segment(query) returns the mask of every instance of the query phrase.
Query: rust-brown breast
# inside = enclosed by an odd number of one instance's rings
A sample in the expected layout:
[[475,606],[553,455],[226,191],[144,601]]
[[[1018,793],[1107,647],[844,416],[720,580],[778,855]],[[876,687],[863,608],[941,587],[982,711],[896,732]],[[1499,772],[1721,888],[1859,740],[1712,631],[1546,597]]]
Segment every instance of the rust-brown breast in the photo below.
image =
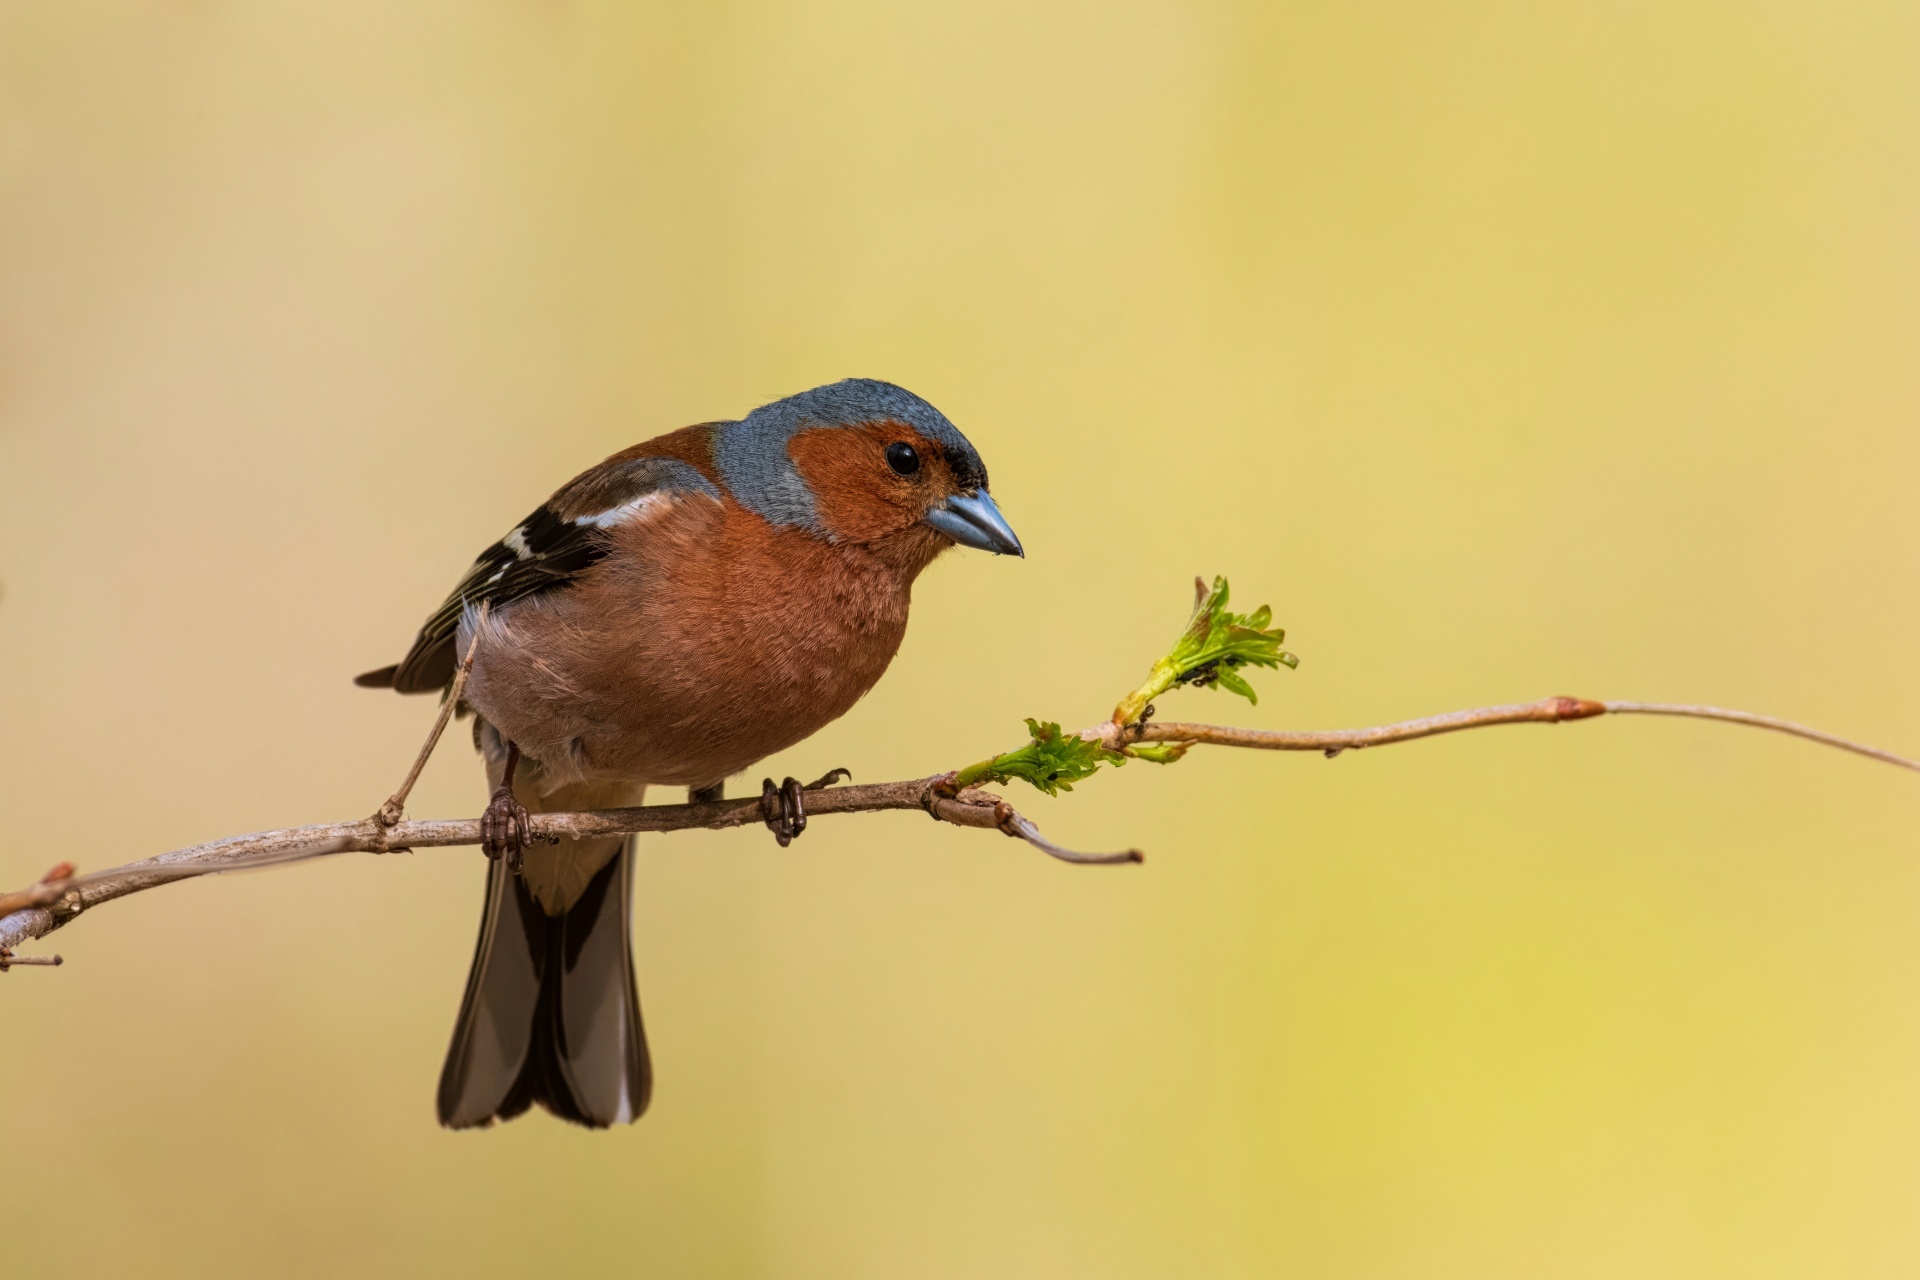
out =
[[904,636],[913,577],[946,545],[936,534],[916,529],[874,546],[827,542],[798,529],[775,527],[732,502],[685,495],[610,531],[615,547],[565,595],[504,611],[486,624],[467,697],[480,712],[556,780],[602,777],[687,786],[710,784],[806,737],[848,710],[882,675]]

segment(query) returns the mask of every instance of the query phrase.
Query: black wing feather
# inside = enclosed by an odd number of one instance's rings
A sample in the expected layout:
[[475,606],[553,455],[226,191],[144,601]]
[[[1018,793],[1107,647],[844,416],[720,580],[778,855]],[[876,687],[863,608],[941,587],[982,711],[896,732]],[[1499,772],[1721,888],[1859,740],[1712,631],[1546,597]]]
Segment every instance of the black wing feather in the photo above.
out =
[[408,654],[385,681],[380,679],[384,672],[370,672],[359,680],[378,687],[388,684],[400,693],[423,693],[444,688],[452,678],[457,661],[455,635],[462,614],[469,605],[497,608],[551,591],[570,583],[608,553],[606,532],[594,524],[562,520],[544,503],[504,538],[486,548],[447,599],[425,623]]
[[455,637],[462,614],[468,606],[497,608],[565,588],[608,554],[610,549],[605,526],[628,506],[652,493],[698,494],[719,502],[720,492],[704,474],[683,459],[626,452],[576,477],[507,535],[487,548],[436,612],[426,621],[406,657],[397,665],[366,673],[355,680],[364,687],[390,687],[401,693],[424,693],[446,688],[456,668]]

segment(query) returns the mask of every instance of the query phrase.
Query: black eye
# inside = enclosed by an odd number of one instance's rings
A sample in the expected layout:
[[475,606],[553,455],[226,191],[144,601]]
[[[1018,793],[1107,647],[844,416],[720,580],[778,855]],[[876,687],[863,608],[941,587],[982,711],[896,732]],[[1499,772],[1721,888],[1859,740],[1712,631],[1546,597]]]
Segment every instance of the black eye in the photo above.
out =
[[915,449],[905,442],[895,442],[886,448],[886,459],[893,470],[901,476],[910,476],[916,473],[920,466],[920,459]]

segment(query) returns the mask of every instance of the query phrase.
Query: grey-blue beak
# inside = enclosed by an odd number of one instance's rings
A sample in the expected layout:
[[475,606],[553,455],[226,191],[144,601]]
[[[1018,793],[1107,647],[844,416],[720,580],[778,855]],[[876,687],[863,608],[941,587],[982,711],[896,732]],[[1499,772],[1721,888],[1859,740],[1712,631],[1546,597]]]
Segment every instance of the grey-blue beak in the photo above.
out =
[[924,522],[961,545],[1000,554],[1025,557],[1021,543],[986,490],[982,489],[975,492],[956,494],[931,510],[923,518]]

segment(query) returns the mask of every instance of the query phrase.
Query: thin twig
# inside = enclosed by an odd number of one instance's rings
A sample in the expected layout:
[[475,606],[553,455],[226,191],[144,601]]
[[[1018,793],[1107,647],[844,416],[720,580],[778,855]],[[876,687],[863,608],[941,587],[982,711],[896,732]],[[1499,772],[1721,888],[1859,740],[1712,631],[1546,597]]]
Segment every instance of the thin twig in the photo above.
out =
[[1605,714],[1606,704],[1572,697],[1556,697],[1530,703],[1501,705],[1443,714],[1369,728],[1322,731],[1275,731],[1170,721],[1153,721],[1121,728],[1104,723],[1091,731],[1115,749],[1136,742],[1186,742],[1269,750],[1338,752],[1414,740],[1466,729],[1507,724],[1577,720]]
[[412,766],[398,789],[374,815],[376,822],[385,827],[392,827],[404,818],[406,801],[454,714],[473,666],[480,636],[480,628],[476,626],[468,648],[443,699],[439,713]]
[[1021,839],[1054,858],[1075,865],[1117,865],[1143,862],[1145,856],[1137,850],[1106,854],[1090,854],[1067,849],[1044,838],[1037,827],[1003,799],[986,791],[970,788],[960,791],[956,797],[945,797],[941,786],[953,775],[940,775],[923,781],[931,784],[932,794],[927,806],[936,817],[955,825],[996,829],[1011,837]]
[[[388,821],[385,806],[379,815],[360,821],[265,832],[215,841],[78,878],[63,864],[30,889],[0,896],[0,950],[49,933],[92,906],[179,879],[230,870],[250,869],[348,852],[479,844],[479,820]],[[1919,771],[1920,762],[1772,717],[1711,707],[1559,697],[1445,714],[1365,729],[1298,732],[1158,721],[1121,727],[1106,722],[1082,733],[1115,749],[1141,742],[1182,742],[1271,750],[1322,751],[1330,755],[1486,726],[1588,719],[1610,713],[1686,716],[1770,729]],[[973,788],[950,796],[952,773],[920,779],[809,791],[808,815],[918,809],[952,825],[1003,831],[1064,862],[1098,865],[1140,861],[1140,853],[1082,854],[1054,845],[1002,798]],[[531,816],[533,838],[584,838],[699,828],[720,829],[761,822],[761,804],[755,799]],[[445,725],[443,720],[421,754],[423,761]],[[395,799],[403,802],[419,763]]]
[[1341,752],[1414,740],[1467,729],[1519,723],[1551,723],[1592,718],[1608,714],[1650,714],[1705,719],[1768,729],[1920,772],[1920,761],[1792,722],[1748,712],[1693,704],[1671,704],[1555,697],[1529,703],[1494,706],[1444,714],[1363,729],[1322,731],[1277,731],[1155,720],[1123,729],[1104,723],[1085,732],[1115,749],[1138,742],[1183,742],[1280,751],[1320,751],[1332,756]]
[[1075,865],[1111,865],[1138,864],[1144,862],[1145,856],[1140,850],[1130,849],[1115,853],[1097,854],[1082,853],[1059,846],[1046,839],[1031,821],[1008,808],[1002,827],[1008,834],[1023,839],[1054,858]]
[[1695,704],[1672,704],[1609,700],[1603,705],[1609,714],[1642,714],[1707,719],[1767,729],[1829,746],[1911,770],[1920,771],[1919,761],[1792,722],[1754,713]]

